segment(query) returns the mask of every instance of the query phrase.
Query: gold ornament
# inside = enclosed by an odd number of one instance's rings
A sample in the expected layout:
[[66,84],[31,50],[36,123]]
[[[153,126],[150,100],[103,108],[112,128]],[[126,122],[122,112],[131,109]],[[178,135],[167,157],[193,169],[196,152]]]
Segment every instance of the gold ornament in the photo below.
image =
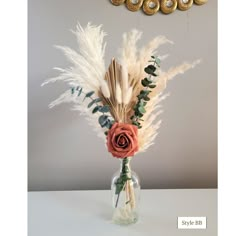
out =
[[143,3],[143,0],[135,0],[137,1],[133,0],[127,0],[126,2],[126,6],[129,10],[134,12],[139,10],[141,7]]
[[187,9],[191,8],[192,4],[193,4],[193,0],[178,0],[178,9],[183,10],[181,11],[189,10]]
[[175,11],[177,7],[177,0],[161,0],[161,11],[165,14],[169,14]]
[[152,15],[156,13],[159,9],[160,8],[160,4],[158,0],[145,0],[143,4],[143,11],[148,15]]
[[118,6],[124,3],[126,1],[124,0],[111,0],[112,4]]
[[134,12],[139,10],[142,6],[143,12],[147,15],[154,15],[159,9],[165,14],[169,14],[175,11],[178,6],[179,10],[183,11],[187,10],[191,8],[193,4],[193,2],[198,5],[202,5],[206,3],[208,0],[111,0],[111,3],[116,6],[118,6],[124,3],[126,3],[126,5],[127,9]]

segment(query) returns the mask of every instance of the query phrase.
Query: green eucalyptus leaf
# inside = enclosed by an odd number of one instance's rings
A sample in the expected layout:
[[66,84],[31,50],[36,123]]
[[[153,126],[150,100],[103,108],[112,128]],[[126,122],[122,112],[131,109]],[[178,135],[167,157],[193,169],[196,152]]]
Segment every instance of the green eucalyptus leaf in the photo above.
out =
[[153,65],[148,65],[148,68],[154,72],[156,71],[156,67]]
[[151,80],[147,78],[146,78],[141,81],[141,82],[144,87],[146,87],[153,82],[151,81],[153,80]]
[[101,115],[98,120],[100,125],[101,125],[102,128],[106,126],[108,121],[108,116],[106,115]]
[[105,113],[110,111],[110,107],[107,105],[102,106],[99,110],[100,112]]
[[101,102],[103,100],[101,98],[98,98],[94,99],[96,103]]
[[80,96],[82,92],[83,89],[81,87],[78,92],[78,96]]
[[[140,94],[136,97],[140,100],[144,98],[142,97],[146,97],[144,96],[146,95]],[[136,107],[137,106],[133,107],[136,108]]]
[[97,102],[94,100],[92,100],[88,105],[87,107],[89,108],[95,104]]
[[135,111],[135,116],[137,116],[139,118],[143,116],[143,112],[142,114],[137,108]]
[[89,108],[96,103],[100,102],[101,100],[101,98],[95,98],[97,99],[93,99],[88,105],[88,109]]
[[116,187],[116,189],[115,194],[119,194],[122,190],[124,186],[123,184],[118,184],[117,182]]
[[108,131],[106,131],[103,133],[107,136],[108,135]]
[[133,121],[132,124],[138,126],[141,124],[137,121]]
[[143,99],[146,101],[150,101],[150,98],[147,96],[146,95]]
[[87,97],[91,97],[95,92],[93,91],[88,92],[85,96]]
[[138,109],[141,114],[142,112],[142,114],[146,112],[145,108],[142,106],[141,105]]
[[155,84],[151,84],[147,87],[151,88],[155,88],[157,86]]
[[87,98],[92,96],[95,92],[93,91],[89,91],[91,92],[86,93],[86,96],[85,94],[84,100]]
[[146,87],[150,84],[144,80],[142,80],[141,83],[144,87]]
[[160,67],[161,60],[157,57],[155,59],[156,64]]
[[145,67],[144,71],[148,74],[151,74],[155,72],[156,68],[154,65],[147,65],[149,66]]
[[109,129],[112,127],[112,122],[111,124],[110,120],[108,120],[105,126]]
[[152,91],[150,90],[141,90],[140,94],[147,95]]
[[124,178],[124,175],[120,175],[120,176],[117,180],[115,184],[116,184],[116,189],[115,194],[119,194],[123,189],[125,185],[126,181]]
[[147,67],[143,70],[148,74],[152,74],[154,72],[149,68]]
[[98,106],[94,107],[94,109],[92,111],[93,114],[100,110],[100,108],[103,106]]
[[147,102],[146,102],[142,100],[141,100],[139,104],[141,105],[139,106],[146,106]]
[[116,184],[121,184],[122,182],[122,178],[119,177],[116,182]]

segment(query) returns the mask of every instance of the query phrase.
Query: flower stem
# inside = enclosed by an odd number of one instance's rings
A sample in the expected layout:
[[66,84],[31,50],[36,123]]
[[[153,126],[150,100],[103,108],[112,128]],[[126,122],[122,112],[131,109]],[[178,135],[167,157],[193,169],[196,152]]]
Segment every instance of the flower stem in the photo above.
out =
[[120,176],[117,181],[116,186],[116,194],[118,194],[115,206],[115,208],[117,208],[119,200],[120,195],[123,190],[124,190],[126,185],[127,185],[128,181],[132,179],[128,176],[129,171],[130,171],[128,167],[126,166],[129,162],[129,161],[128,157],[127,157],[122,160],[122,164],[121,169]]
[[118,203],[120,195],[120,192],[117,197],[116,204],[115,203],[115,208],[117,208]]

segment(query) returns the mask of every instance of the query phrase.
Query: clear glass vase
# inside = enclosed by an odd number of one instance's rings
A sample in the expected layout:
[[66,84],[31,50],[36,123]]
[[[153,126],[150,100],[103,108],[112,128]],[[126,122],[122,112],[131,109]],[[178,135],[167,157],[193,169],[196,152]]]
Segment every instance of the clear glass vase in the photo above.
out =
[[135,172],[131,171],[130,164],[130,158],[127,157],[121,160],[120,170],[114,174],[112,180],[111,184],[112,196],[113,214],[112,221],[117,224],[126,225],[131,224],[137,222],[139,215],[138,211],[139,207],[140,193],[140,182],[138,177]]

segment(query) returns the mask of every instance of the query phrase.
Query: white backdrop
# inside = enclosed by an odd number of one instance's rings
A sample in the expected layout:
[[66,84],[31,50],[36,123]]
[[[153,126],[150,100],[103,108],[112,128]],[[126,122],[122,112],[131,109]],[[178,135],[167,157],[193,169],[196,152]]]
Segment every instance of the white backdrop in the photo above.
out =
[[142,188],[212,188],[217,186],[217,22],[217,1],[210,1],[201,7],[194,5],[188,12],[177,11],[167,16],[160,13],[150,17],[145,15],[141,11],[134,13],[127,10],[125,6],[115,7],[107,0],[100,1],[90,0],[53,0],[43,1],[29,0],[29,22],[28,105],[28,170],[29,190],[109,189],[111,176],[119,167],[119,161],[115,159],[108,153],[102,140],[97,137],[83,117],[76,113],[71,111],[69,105],[65,105],[49,110],[47,105],[67,88],[64,84],[59,83],[40,88],[41,83],[47,78],[58,75],[52,68],[56,66],[65,67],[69,65],[61,52],[53,47],[53,45],[67,45],[76,49],[76,41],[73,35],[69,30],[74,29],[78,20],[84,27],[89,21],[95,24],[103,24],[104,29],[107,33],[106,64],[108,66],[112,57],[117,55],[117,50],[121,44],[122,33],[136,28],[144,32],[143,37],[139,44],[144,44],[157,35],[164,35],[176,43],[172,46],[162,46],[160,54],[170,54],[169,58],[162,63],[162,67],[166,69],[187,60],[192,61],[201,57],[202,63],[194,69],[184,74],[179,76],[169,83],[167,90],[171,95],[163,102],[164,112],[161,116],[163,122],[155,144],[147,152],[135,156],[132,162],[132,168],[140,175]]

